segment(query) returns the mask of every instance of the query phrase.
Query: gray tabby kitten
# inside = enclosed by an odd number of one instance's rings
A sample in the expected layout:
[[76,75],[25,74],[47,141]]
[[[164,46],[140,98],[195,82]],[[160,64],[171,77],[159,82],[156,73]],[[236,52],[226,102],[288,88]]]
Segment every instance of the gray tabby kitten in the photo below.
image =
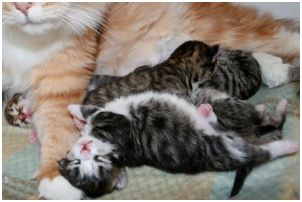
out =
[[72,105],[68,107],[72,115],[81,122],[75,122],[78,127],[82,128],[81,136],[71,149],[66,158],[59,162],[59,169],[62,175],[73,185],[84,191],[87,196],[93,197],[123,188],[127,182],[127,176],[125,166],[134,167],[146,165],[161,169],[168,172],[193,174],[203,171],[213,170],[217,171],[236,170],[242,167],[247,167],[260,164],[279,157],[298,151],[298,145],[291,141],[281,140],[258,146],[250,144],[234,132],[222,130],[215,114],[209,104],[202,104],[198,108],[177,96],[165,93],[146,92],[141,94],[119,98],[107,103],[104,107]]
[[27,99],[26,101],[25,93],[17,93],[7,102],[4,111],[4,115],[6,120],[10,125],[19,127],[23,128],[27,128],[31,126],[31,111]]

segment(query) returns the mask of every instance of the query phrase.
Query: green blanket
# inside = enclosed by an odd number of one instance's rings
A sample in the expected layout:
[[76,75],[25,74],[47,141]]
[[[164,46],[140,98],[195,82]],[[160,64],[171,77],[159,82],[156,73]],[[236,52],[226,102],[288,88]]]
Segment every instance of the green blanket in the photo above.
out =
[[[205,172],[197,175],[171,174],[148,167],[141,167],[143,168],[128,169],[129,178],[129,182],[125,189],[121,191],[116,191],[99,199],[228,199],[234,178],[236,172]],[[37,186],[33,176],[40,163],[39,145],[35,145],[29,144],[27,137],[29,130],[20,129],[9,126],[4,120],[2,123],[3,141],[3,175],[2,179],[3,199],[28,199],[37,197]],[[240,193],[233,199],[300,199],[300,193],[299,153],[292,156],[279,159],[256,168],[247,179]],[[283,128],[284,134],[284,139],[290,139],[299,142],[300,111],[299,104],[300,101],[296,94],[298,88],[298,84],[289,84],[278,88],[270,89],[264,87],[254,96],[250,99],[253,104],[265,103],[272,110],[275,106],[278,100],[282,98],[287,98],[289,102],[287,113],[287,120]]]

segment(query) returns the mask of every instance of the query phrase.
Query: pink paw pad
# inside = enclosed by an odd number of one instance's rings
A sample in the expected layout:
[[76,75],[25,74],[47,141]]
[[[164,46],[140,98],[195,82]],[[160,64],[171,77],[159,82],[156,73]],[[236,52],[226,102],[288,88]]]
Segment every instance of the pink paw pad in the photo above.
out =
[[29,138],[29,142],[32,144],[39,144],[40,142],[37,134],[36,131],[33,130],[29,135],[28,138]]
[[213,112],[212,106],[209,104],[202,104],[198,107],[197,111],[198,111],[200,115],[203,115],[201,116],[208,118],[206,117],[210,117]]

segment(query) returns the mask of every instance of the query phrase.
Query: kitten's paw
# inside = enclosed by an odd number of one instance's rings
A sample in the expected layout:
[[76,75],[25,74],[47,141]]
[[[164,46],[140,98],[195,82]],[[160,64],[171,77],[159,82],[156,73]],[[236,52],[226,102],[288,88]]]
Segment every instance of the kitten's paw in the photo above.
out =
[[52,179],[46,178],[40,180],[39,187],[38,189],[40,194],[40,197],[43,197],[47,199],[66,200],[78,200],[82,198],[83,197],[83,193],[81,190],[74,187],[63,177],[61,176],[57,176]]
[[263,114],[265,112],[266,106],[264,104],[260,104],[256,106],[255,109],[261,114]]
[[283,64],[282,59],[278,57],[264,53],[259,53],[255,52],[254,54],[253,52],[253,57],[257,60],[260,66],[262,81],[264,84],[271,88],[279,86],[289,82],[292,81],[291,75],[292,73],[291,71],[293,67],[289,64]]

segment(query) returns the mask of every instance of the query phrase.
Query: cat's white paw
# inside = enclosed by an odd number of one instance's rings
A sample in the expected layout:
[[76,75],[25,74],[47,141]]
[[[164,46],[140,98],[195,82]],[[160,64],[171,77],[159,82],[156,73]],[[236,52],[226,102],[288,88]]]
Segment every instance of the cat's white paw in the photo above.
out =
[[41,197],[43,197],[47,199],[53,199],[60,200],[58,199],[65,200],[78,200],[82,198],[83,197],[83,193],[81,190],[74,187],[63,177],[61,176],[57,176],[51,180],[49,179],[44,179],[40,181],[39,187],[38,189]]
[[264,53],[256,52],[252,54],[253,56],[258,62],[260,66],[261,72],[262,82],[266,85],[271,88],[279,86],[289,82],[290,78],[289,77],[289,73],[291,67],[293,67],[289,64],[283,64],[282,59],[278,57]]

